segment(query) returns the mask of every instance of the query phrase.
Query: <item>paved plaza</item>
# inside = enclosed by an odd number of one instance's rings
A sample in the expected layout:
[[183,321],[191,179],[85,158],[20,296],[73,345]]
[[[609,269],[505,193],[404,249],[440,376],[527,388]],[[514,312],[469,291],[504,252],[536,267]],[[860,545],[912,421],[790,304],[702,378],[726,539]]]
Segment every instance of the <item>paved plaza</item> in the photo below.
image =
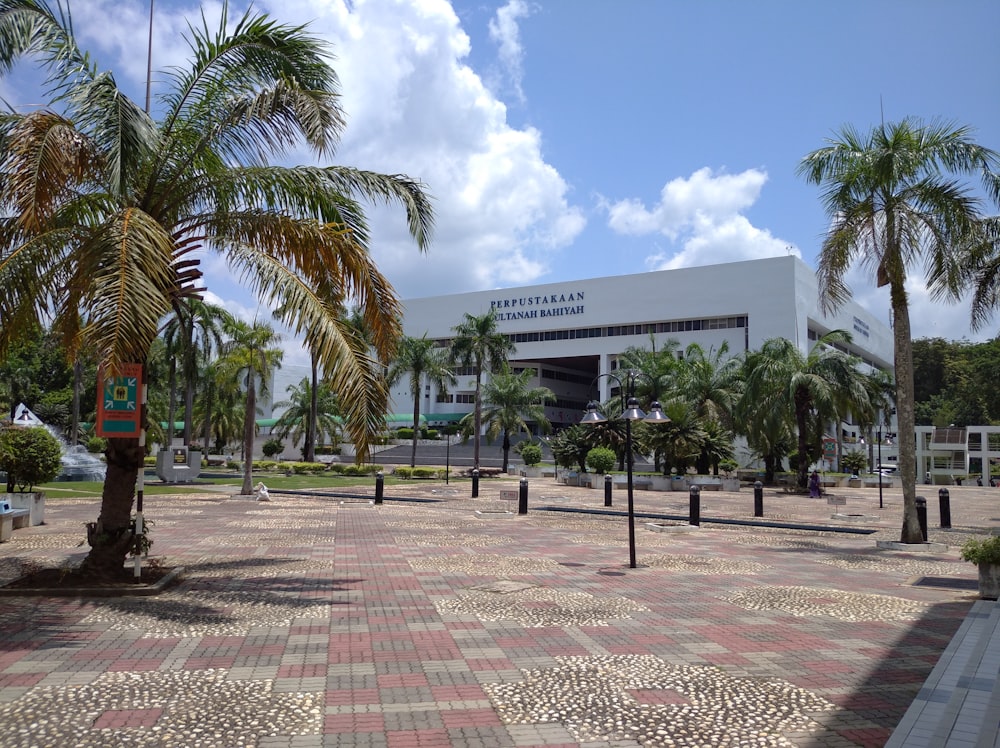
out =
[[[884,745],[977,601],[976,568],[959,560],[958,548],[969,535],[1000,527],[1000,489],[951,487],[951,529],[939,529],[937,489],[928,487],[930,539],[942,545],[920,553],[877,549],[876,540],[897,540],[902,511],[900,491],[868,489],[835,489],[844,505],[766,489],[763,518],[753,517],[753,491],[701,493],[701,529],[686,528],[687,493],[635,492],[637,569],[629,568],[625,491],[615,490],[613,508],[605,509],[602,490],[565,487],[547,478],[530,480],[528,514],[500,493],[519,489],[516,479],[482,480],[479,499],[470,499],[470,482],[410,483],[386,487],[384,504],[333,496],[272,493],[268,504],[222,492],[145,498],[146,516],[152,520],[153,558],[183,570],[180,583],[155,596],[120,598],[0,597],[0,746],[116,746],[315,748],[323,746],[788,746],[833,748]],[[83,522],[96,518],[98,501],[49,499],[44,526],[16,530],[0,548],[0,584],[28,567],[82,558]]]

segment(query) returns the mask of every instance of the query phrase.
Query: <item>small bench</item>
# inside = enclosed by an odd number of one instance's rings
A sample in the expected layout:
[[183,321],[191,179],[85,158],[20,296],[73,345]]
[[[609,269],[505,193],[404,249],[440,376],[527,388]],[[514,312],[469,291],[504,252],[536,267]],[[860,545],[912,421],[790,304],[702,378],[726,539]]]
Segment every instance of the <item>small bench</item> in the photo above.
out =
[[9,540],[14,529],[20,529],[28,526],[30,519],[30,511],[27,509],[14,509],[0,513],[0,542],[5,542]]

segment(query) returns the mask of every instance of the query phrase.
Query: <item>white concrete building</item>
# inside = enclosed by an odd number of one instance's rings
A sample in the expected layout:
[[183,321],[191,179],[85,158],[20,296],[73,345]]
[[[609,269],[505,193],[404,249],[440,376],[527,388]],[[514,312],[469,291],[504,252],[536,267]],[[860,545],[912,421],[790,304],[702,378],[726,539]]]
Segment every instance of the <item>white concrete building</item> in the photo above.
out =
[[[767,339],[785,336],[805,352],[819,336],[836,329],[848,330],[854,338],[849,350],[870,365],[891,371],[893,346],[890,328],[855,303],[848,302],[834,315],[820,312],[815,272],[794,255],[709,266],[405,300],[404,334],[416,337],[426,334],[446,346],[465,313],[480,315],[494,309],[500,331],[510,336],[517,347],[511,366],[536,369],[538,384],[551,388],[559,400],[546,414],[556,428],[578,422],[590,399],[607,400],[615,382],[603,375],[615,372],[618,356],[630,347],[650,347],[652,338],[658,348],[672,338],[680,343],[680,350],[695,342],[708,351],[727,341],[732,355],[758,348]],[[425,383],[421,411],[431,425],[452,422],[473,409],[475,372],[458,372],[458,382],[444,393]],[[405,381],[393,388],[390,412],[412,412],[412,396]]]

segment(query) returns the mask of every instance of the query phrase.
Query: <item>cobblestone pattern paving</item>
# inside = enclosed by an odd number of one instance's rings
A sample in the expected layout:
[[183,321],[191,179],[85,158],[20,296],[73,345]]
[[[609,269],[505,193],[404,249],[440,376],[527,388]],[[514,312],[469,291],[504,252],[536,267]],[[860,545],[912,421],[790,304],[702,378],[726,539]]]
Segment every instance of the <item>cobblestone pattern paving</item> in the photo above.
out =
[[[911,585],[915,574],[971,580],[976,569],[959,561],[955,540],[1000,522],[995,492],[957,489],[951,493],[955,531],[933,530],[931,539],[952,544],[948,551],[921,554],[874,550],[875,538],[896,539],[901,500],[888,491],[880,514],[875,491],[849,496],[849,511],[878,517],[873,535],[703,524],[699,532],[668,534],[637,528],[638,568],[628,569],[625,517],[541,512],[483,519],[474,512],[507,507],[488,493],[517,483],[487,480],[482,499],[470,500],[459,485],[421,489],[440,503],[370,505],[274,494],[269,505],[224,496],[146,498],[157,558],[186,570],[180,585],[156,597],[131,599],[3,598],[0,604],[0,746],[258,746],[262,748],[323,748],[327,746],[695,746],[740,745],[833,748],[883,745],[976,597],[965,590]],[[94,501],[49,501],[45,526],[19,530],[0,549],[0,582],[29,565],[81,559],[82,522],[93,519]],[[826,502],[768,493],[769,516],[834,527]],[[752,518],[752,493],[702,495],[702,517]],[[637,492],[636,511],[684,514],[686,497]],[[563,506],[602,509],[601,491],[551,489],[546,500]],[[615,511],[622,511],[624,492],[615,491]],[[417,495],[414,487],[402,486],[399,495]]]

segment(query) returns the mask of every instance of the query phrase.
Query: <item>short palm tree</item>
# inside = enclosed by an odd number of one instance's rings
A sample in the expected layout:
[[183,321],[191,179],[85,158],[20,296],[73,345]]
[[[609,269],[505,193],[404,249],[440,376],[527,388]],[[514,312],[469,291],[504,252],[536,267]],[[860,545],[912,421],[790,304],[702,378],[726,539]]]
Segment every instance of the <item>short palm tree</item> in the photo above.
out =
[[[347,424],[362,460],[383,418],[388,391],[378,375],[401,332],[401,305],[388,281],[373,264],[361,199],[403,204],[410,233],[423,249],[432,224],[432,209],[420,184],[404,176],[389,176],[342,166],[273,166],[303,144],[325,162],[332,157],[346,122],[327,46],[303,27],[284,25],[250,11],[231,22],[225,4],[218,29],[193,25],[189,31],[190,63],[165,74],[168,85],[154,120],[78,47],[62,3],[54,13],[45,0],[0,0],[0,73],[29,57],[39,60],[52,101],[49,107],[0,115],[0,287],[0,354],[16,330],[39,318],[50,318],[72,358],[79,349],[92,350],[110,376],[127,363],[144,363],[163,318],[186,299],[200,294],[197,250],[215,251],[264,302],[286,309],[282,320],[317,354],[348,412]],[[84,572],[117,574],[132,542],[129,534],[135,482],[144,455],[138,439],[111,438],[107,447],[107,481]],[[358,305],[370,334],[371,346],[348,332],[336,313],[349,300]]]
[[231,317],[224,330],[229,339],[223,344],[223,355],[219,362],[219,376],[242,382],[246,395],[243,428],[244,473],[241,494],[248,495],[252,493],[252,464],[256,430],[257,394],[267,395],[273,371],[281,364],[282,350],[277,347],[282,338],[269,326],[259,322],[249,323]]
[[893,325],[897,415],[899,432],[899,472],[903,482],[904,512],[900,541],[909,544],[923,541],[916,510],[916,461],[912,338],[906,285],[909,274],[923,268],[928,288],[939,297],[957,298],[968,284],[968,250],[982,246],[985,224],[981,201],[957,177],[980,176],[993,199],[1000,199],[1000,154],[975,144],[969,128],[945,123],[924,123],[913,118],[894,123],[883,123],[866,134],[845,126],[827,145],[806,155],[799,166],[799,174],[823,189],[823,202],[831,223],[820,252],[818,273],[820,297],[824,308],[835,308],[851,296],[844,278],[851,265],[861,264],[881,286],[888,286]]
[[[333,442],[339,438],[341,427],[337,397],[327,382],[321,381],[314,388],[309,378],[304,378],[297,384],[289,385],[286,390],[289,396],[286,400],[275,402],[272,407],[285,409],[274,424],[272,431],[277,438],[291,437],[293,446],[298,446],[300,439],[308,443],[310,436],[318,437],[321,442],[328,438]],[[314,453],[308,454],[303,446],[303,460],[314,461]]]
[[869,407],[866,375],[859,369],[859,360],[832,346],[850,342],[850,335],[842,331],[834,331],[820,338],[807,354],[803,354],[792,341],[784,338],[769,339],[750,357],[746,377],[746,397],[755,403],[757,408],[766,411],[783,411],[791,415],[797,429],[798,451],[798,484],[800,489],[806,489],[811,454],[816,451],[809,448],[822,436],[815,424],[834,419],[841,411],[842,403],[854,403],[854,409],[864,410]]
[[514,352],[516,347],[509,337],[498,331],[495,313],[491,310],[478,316],[465,313],[463,321],[453,329],[455,336],[452,342],[451,353],[452,360],[466,367],[473,367],[475,374],[475,396],[473,425],[474,447],[474,467],[479,468],[480,450],[480,442],[482,431],[482,377],[484,370],[493,372],[501,371]]
[[550,433],[551,425],[545,415],[545,403],[556,401],[554,393],[546,386],[530,386],[536,372],[532,369],[525,369],[516,373],[505,367],[500,372],[494,373],[483,388],[482,395],[485,406],[482,417],[488,439],[493,440],[502,435],[502,470],[506,473],[508,469],[512,434],[523,433],[531,435],[530,423],[534,423],[542,433]]
[[410,467],[415,467],[416,461],[417,442],[420,434],[420,401],[423,391],[423,383],[425,379],[442,390],[455,380],[450,368],[447,350],[437,347],[434,340],[428,338],[426,334],[419,338],[405,336],[401,341],[399,347],[386,375],[387,382],[391,386],[407,376],[413,400],[413,432]]

